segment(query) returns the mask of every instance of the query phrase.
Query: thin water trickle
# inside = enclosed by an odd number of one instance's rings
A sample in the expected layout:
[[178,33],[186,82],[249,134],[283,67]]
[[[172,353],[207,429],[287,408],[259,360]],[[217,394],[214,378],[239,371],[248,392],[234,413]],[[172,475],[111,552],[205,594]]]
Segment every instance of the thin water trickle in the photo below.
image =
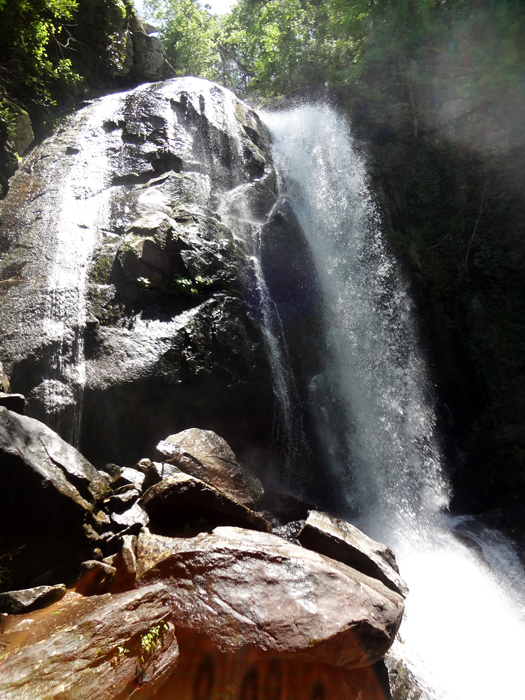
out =
[[281,191],[291,199],[312,250],[326,305],[327,348],[323,371],[312,380],[310,388],[319,438],[323,442],[331,479],[337,479],[345,493],[348,513],[368,534],[392,546],[411,591],[395,653],[405,660],[429,698],[444,700],[481,700],[521,696],[520,660],[525,646],[525,623],[523,619],[523,570],[511,544],[502,536],[479,531],[476,537],[485,557],[453,535],[454,523],[445,518],[450,492],[436,439],[432,392],[416,337],[413,310],[406,283],[384,243],[376,211],[367,188],[365,167],[356,153],[347,125],[331,108],[310,106],[279,113],[266,113],[262,116],[273,136],[273,155],[279,172]]
[[262,322],[261,326],[267,355],[270,361],[275,395],[279,405],[278,430],[282,430],[285,443],[289,445],[293,442],[293,426],[292,405],[290,387],[291,378],[287,368],[288,363],[285,359],[286,348],[281,346],[279,336],[283,336],[282,327],[277,310],[269,294],[261,267],[260,256],[256,254],[249,258],[254,272],[256,292],[259,298],[259,305],[261,310]]
[[219,210],[223,219],[227,222],[233,234],[245,249],[246,261],[250,269],[250,273],[254,307],[258,310],[260,327],[266,355],[271,369],[275,406],[272,435],[272,441],[282,449],[284,457],[284,473],[279,475],[283,484],[289,483],[297,450],[302,437],[302,429],[294,408],[297,403],[297,393],[295,379],[291,371],[288,350],[284,337],[284,331],[277,307],[272,298],[267,286],[261,260],[261,246],[263,231],[263,222],[253,211],[246,195],[246,186],[241,186],[223,195]]

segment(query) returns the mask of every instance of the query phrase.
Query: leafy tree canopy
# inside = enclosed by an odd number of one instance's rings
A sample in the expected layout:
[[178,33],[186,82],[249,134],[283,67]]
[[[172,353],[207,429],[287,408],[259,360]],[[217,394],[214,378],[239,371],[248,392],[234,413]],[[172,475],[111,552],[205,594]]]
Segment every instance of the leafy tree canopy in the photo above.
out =
[[125,27],[125,18],[131,14],[133,7],[130,0],[0,0],[0,99],[4,105],[16,103],[23,106],[33,118],[35,124],[45,131],[59,114],[70,109],[78,97],[91,89],[103,89],[111,80],[117,66],[122,59],[124,50],[122,32]]
[[151,17],[160,22],[162,29],[162,36],[166,47],[168,59],[178,75],[191,75],[216,80],[220,66],[220,57],[217,40],[220,33],[218,19],[207,10],[193,0],[148,0],[145,5],[147,11]]
[[[189,73],[217,80],[243,94],[270,96],[287,94],[301,87],[325,82],[334,86],[355,85],[370,91],[370,73],[390,71],[392,80],[401,80],[405,83],[435,80],[475,81],[483,90],[486,83],[521,81],[517,72],[523,65],[523,33],[525,26],[522,0],[238,0],[228,15],[216,18],[196,0],[148,0],[149,11],[160,21],[163,35],[172,63],[180,75]],[[445,76],[442,69],[445,62],[452,72]]]

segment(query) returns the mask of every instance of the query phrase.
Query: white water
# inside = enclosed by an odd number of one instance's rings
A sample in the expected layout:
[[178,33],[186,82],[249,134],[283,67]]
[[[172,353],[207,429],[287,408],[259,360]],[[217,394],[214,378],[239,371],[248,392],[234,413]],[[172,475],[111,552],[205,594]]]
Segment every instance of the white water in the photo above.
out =
[[104,187],[108,168],[107,156],[103,149],[97,148],[97,130],[107,113],[111,114],[119,98],[113,95],[100,102],[91,109],[82,129],[78,131],[76,146],[79,153],[72,158],[71,166],[62,184],[60,201],[56,211],[49,212],[56,232],[55,248],[48,278],[49,304],[43,325],[43,336],[50,345],[56,344],[56,350],[48,362],[48,375],[36,391],[49,416],[51,427],[58,431],[74,446],[79,446],[85,376],[84,331],[86,319],[86,295],[87,273],[93,251],[100,238],[101,223],[108,218],[110,191]]
[[245,255],[252,274],[252,291],[255,297],[253,306],[258,309],[260,315],[259,320],[265,351],[270,367],[275,402],[272,431],[272,442],[282,450],[281,454],[284,458],[284,468],[279,476],[282,485],[288,482],[304,436],[301,423],[294,408],[297,404],[297,385],[290,365],[288,349],[284,336],[284,328],[276,305],[268,289],[261,262],[261,250],[264,219],[254,213],[247,192],[253,186],[244,184],[222,195],[219,210],[222,220],[226,222],[237,240],[245,250]]
[[412,307],[405,284],[383,242],[378,219],[367,189],[364,167],[355,151],[346,125],[329,107],[304,107],[288,112],[267,114],[263,117],[274,138],[273,154],[281,177],[281,189],[293,202],[313,252],[326,303],[329,354],[323,374],[312,378],[310,390],[315,404],[320,438],[324,440],[332,474],[344,488],[349,515],[370,535],[392,546],[410,590],[404,619],[394,652],[405,660],[429,698],[444,700],[492,700],[524,697],[521,665],[525,649],[524,572],[512,545],[501,534],[480,527],[471,538],[481,545],[485,559],[454,536],[452,528],[458,524],[445,517],[450,491],[441,466],[441,456],[434,436],[435,420],[424,364],[415,336]]

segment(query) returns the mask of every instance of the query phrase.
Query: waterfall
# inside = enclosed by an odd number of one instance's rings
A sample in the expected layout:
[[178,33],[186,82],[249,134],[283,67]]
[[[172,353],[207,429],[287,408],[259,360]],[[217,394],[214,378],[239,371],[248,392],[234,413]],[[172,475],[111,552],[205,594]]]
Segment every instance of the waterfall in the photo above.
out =
[[370,534],[393,548],[410,589],[405,616],[394,651],[414,673],[427,698],[446,700],[478,700],[518,697],[522,686],[520,671],[525,639],[523,570],[512,545],[501,534],[478,526],[470,529],[470,546],[456,536],[458,521],[446,515],[450,493],[435,432],[433,394],[415,332],[415,320],[408,287],[385,244],[377,214],[367,188],[366,173],[345,123],[330,107],[307,107],[262,116],[273,137],[273,154],[279,174],[281,191],[291,199],[311,248],[324,298],[327,335],[323,371],[310,378],[309,389],[319,440],[323,443],[330,479],[337,479],[344,493],[348,517]]
[[[96,128],[119,99],[113,96],[97,103],[82,116],[83,129],[79,129],[74,147],[67,146],[74,157],[70,168],[66,172],[53,208],[46,209],[50,229],[56,232],[47,280],[46,310],[43,316],[42,336],[47,347],[46,375],[40,385],[33,390],[31,398],[38,398],[48,416],[50,426],[74,446],[79,447],[82,417],[83,395],[85,378],[84,333],[87,313],[86,304],[87,273],[93,251],[99,241],[102,223],[108,216],[110,193],[104,185],[108,167],[107,158],[103,150],[94,147]],[[61,133],[54,139],[60,140]]]

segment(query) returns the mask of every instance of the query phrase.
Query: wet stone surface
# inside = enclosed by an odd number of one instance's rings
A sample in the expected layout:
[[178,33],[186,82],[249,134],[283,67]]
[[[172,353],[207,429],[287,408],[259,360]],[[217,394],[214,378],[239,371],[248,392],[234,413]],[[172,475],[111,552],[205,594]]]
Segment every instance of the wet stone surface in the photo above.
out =
[[[0,311],[0,358],[15,390],[28,396],[28,413],[51,425],[68,440],[77,442],[92,461],[132,462],[169,433],[203,423],[232,442],[240,461],[250,460],[248,444],[263,446],[271,432],[272,388],[258,326],[245,294],[247,250],[239,234],[247,211],[221,205],[233,192],[248,186],[261,222],[275,200],[275,179],[266,130],[255,113],[228,91],[204,80],[184,78],[148,85],[97,100],[71,117],[59,131],[31,154],[13,181],[7,198],[0,204],[0,274],[3,302]],[[75,417],[75,405],[84,404],[83,421]],[[157,425],[150,415],[162,415]]]

